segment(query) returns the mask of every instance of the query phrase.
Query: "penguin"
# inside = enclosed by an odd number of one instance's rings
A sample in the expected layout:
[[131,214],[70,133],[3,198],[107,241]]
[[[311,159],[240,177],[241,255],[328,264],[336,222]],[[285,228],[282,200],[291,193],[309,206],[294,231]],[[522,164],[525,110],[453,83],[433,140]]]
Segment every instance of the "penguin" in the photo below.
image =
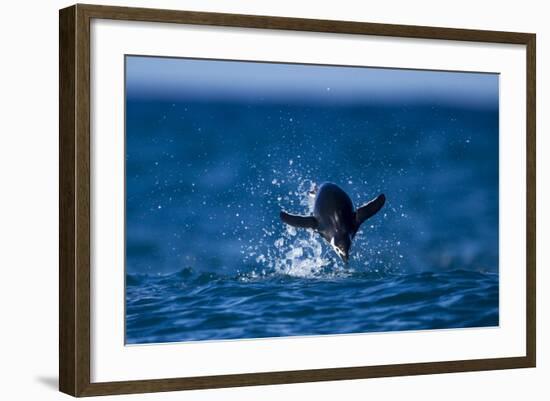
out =
[[385,202],[385,195],[381,194],[355,210],[352,201],[345,191],[335,184],[327,182],[322,184],[316,192],[313,214],[309,216],[296,215],[281,211],[279,216],[283,222],[294,227],[315,230],[327,241],[342,260],[347,263],[352,242],[362,223],[377,213],[383,206]]

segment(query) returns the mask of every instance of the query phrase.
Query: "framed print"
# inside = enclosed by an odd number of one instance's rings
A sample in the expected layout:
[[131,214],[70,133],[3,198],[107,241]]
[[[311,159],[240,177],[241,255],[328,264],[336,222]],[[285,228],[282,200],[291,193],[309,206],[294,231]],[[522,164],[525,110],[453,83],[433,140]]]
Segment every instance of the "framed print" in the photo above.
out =
[[535,367],[535,34],[83,5],[60,10],[60,391],[76,396],[131,393],[531,367]]

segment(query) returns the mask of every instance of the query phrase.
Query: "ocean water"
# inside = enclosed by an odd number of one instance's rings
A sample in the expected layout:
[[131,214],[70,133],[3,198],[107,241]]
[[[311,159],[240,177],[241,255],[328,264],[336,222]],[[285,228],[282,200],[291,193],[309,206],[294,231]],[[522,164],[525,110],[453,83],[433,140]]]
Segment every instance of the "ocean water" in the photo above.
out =
[[145,275],[129,275],[127,282],[127,343],[131,344],[203,340],[255,338],[392,331],[498,326],[498,274],[458,270],[441,273],[429,272],[401,275],[340,271],[308,278],[276,274],[262,276],[252,275],[225,276],[214,273],[197,273],[189,268],[175,273],[157,276]]
[[[128,91],[126,111],[126,342],[130,344],[371,332],[496,326],[499,322],[498,229],[498,104],[456,103],[431,99],[357,102],[348,104],[302,100],[280,101],[273,99],[225,96],[207,101],[191,95],[148,96]],[[326,180],[342,186],[357,207],[383,192],[388,200],[382,210],[363,225],[352,245],[349,265],[344,265],[325,242],[313,232],[287,227],[279,219],[280,210],[308,214],[314,203],[309,190]]]

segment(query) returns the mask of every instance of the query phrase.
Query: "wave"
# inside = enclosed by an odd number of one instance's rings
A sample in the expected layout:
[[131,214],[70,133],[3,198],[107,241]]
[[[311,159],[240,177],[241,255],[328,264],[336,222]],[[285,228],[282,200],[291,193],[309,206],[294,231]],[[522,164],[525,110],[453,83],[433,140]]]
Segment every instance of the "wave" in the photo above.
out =
[[409,274],[381,275],[370,272],[349,272],[345,278],[334,275],[320,275],[315,277],[298,277],[274,272],[268,275],[249,274],[229,275],[201,272],[186,268],[175,273],[163,275],[128,275],[126,298],[126,330],[128,343],[142,343],[287,336],[296,335],[331,334],[496,326],[499,322],[498,300],[499,296],[498,275],[466,270]]
[[313,273],[308,267],[301,272],[290,270],[274,270],[270,272],[264,271],[259,273],[255,270],[233,274],[224,274],[217,272],[208,272],[198,271],[188,266],[174,273],[162,274],[126,274],[126,286],[131,287],[138,287],[155,284],[178,284],[207,285],[215,283],[232,282],[251,283],[265,281],[297,281],[342,281],[348,279],[352,282],[357,281],[373,282],[391,280],[401,287],[424,285],[428,290],[430,286],[437,286],[444,282],[450,283],[454,286],[460,287],[461,283],[465,282],[469,285],[473,280],[481,284],[487,280],[491,282],[498,281],[498,273],[475,271],[468,269],[459,269],[440,272],[429,271],[409,274],[377,271],[358,271],[333,265],[322,269],[315,268]]

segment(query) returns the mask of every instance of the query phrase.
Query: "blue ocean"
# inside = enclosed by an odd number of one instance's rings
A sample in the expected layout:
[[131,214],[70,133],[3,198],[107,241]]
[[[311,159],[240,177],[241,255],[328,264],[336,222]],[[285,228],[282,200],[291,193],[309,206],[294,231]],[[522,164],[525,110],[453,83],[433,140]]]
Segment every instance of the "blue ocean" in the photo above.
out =
[[[498,326],[499,322],[498,75],[488,74],[200,60],[128,56],[126,66],[126,343],[135,344],[188,341]],[[308,216],[313,210],[312,190],[323,182],[334,182],[346,191],[357,208],[382,192],[387,197],[383,209],[362,225],[352,244],[349,263],[345,265],[326,241],[313,231],[286,226],[278,217],[281,210]]]

